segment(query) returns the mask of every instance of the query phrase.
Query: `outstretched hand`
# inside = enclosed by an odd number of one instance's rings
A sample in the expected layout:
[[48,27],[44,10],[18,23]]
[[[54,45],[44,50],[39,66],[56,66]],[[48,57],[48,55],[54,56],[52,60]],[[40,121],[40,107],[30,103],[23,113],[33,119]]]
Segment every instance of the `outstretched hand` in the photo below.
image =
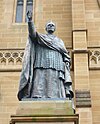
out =
[[32,19],[32,12],[30,11],[27,12],[27,17],[28,21],[31,21]]

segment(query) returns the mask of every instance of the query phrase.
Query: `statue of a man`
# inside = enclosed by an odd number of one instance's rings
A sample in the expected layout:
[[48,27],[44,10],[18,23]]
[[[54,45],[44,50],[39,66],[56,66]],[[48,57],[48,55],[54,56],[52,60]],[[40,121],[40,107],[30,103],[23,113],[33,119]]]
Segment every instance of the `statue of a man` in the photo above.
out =
[[66,98],[71,99],[73,98],[72,83],[70,75],[70,57],[68,54],[68,52],[65,47],[63,41],[53,34],[56,28],[54,23],[50,21],[50,22],[47,23],[45,28],[47,32],[47,34],[42,34],[38,33],[35,29],[34,24],[32,21],[32,14],[29,10],[27,14],[28,22],[29,36],[26,47],[23,59],[23,64],[22,71],[21,75],[19,88],[18,95],[18,99],[21,100],[27,98],[51,98]]

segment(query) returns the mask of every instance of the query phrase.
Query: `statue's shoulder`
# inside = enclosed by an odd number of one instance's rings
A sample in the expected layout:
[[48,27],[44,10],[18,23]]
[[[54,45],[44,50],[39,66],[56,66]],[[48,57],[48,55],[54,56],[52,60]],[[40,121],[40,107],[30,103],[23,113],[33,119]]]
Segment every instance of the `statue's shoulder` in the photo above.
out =
[[58,40],[59,44],[61,44],[62,46],[66,46],[65,45],[62,39],[61,39],[57,37],[56,37]]
[[46,37],[47,35],[46,34],[38,33],[38,35],[42,37]]
[[60,42],[64,45],[64,44],[63,40],[59,38]]

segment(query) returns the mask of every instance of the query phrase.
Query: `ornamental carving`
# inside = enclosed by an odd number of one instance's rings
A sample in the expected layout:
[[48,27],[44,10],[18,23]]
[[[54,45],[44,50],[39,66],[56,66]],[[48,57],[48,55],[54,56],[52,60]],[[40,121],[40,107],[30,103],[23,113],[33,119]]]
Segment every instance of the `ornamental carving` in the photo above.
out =
[[90,59],[89,63],[90,61],[90,67],[100,67],[100,50],[90,50],[89,59]]
[[7,70],[12,69],[12,68],[16,70],[17,69],[21,69],[22,65],[22,60],[24,52],[24,50],[15,50],[11,49],[13,50],[0,50],[0,70],[5,70],[6,69]]
[[[20,71],[22,67],[22,60],[24,52],[24,49],[19,49],[21,50],[17,49],[16,50],[14,49],[8,50],[4,49],[6,50],[0,50],[0,70],[7,70],[8,72],[8,70],[13,68],[13,70],[19,69]],[[90,49],[89,52],[89,68],[96,67],[96,68],[100,68],[100,50],[98,49],[94,50]],[[68,50],[71,57],[71,51],[73,50],[70,49]],[[73,63],[72,61],[71,63]],[[71,68],[72,70],[72,67]]]
[[8,65],[12,63],[14,65],[19,64],[19,66],[22,62],[23,52],[18,52],[20,51],[16,52],[11,52],[13,51],[9,52],[11,51],[8,52],[4,51],[6,52],[2,51],[4,52],[0,52],[0,64],[3,64]]

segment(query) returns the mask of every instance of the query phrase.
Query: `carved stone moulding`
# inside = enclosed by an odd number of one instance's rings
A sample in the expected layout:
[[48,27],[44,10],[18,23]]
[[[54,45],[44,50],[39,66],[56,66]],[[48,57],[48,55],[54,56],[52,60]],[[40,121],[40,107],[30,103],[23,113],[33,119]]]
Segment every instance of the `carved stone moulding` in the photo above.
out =
[[91,98],[90,91],[86,90],[77,90],[75,91],[76,103],[76,107],[78,108],[87,107],[91,107]]
[[4,71],[15,70],[13,69],[17,70],[15,69],[20,70],[21,70],[22,63],[22,59],[24,52],[24,50],[22,49],[4,49],[6,50],[2,49],[0,51],[0,71]]
[[100,49],[90,49],[89,52],[89,65],[90,69],[94,69],[92,70],[96,69],[100,69]]
[[[21,71],[22,65],[22,60],[24,53],[24,49],[0,49],[0,71]],[[71,66],[71,70],[73,70],[73,56],[74,52],[77,53],[77,52],[81,54],[85,52],[86,53],[87,51],[88,57],[89,69],[93,69],[92,70],[96,69],[100,69],[100,49],[93,49],[89,48],[86,52],[86,50],[81,51],[83,50],[80,51],[80,50],[72,52],[74,51],[70,48],[71,49],[67,48],[68,51],[70,56],[71,56],[71,62],[72,60],[71,64],[72,62]]]
[[11,116],[12,120],[11,120],[10,124],[79,124],[79,116],[77,115],[73,115],[69,116],[46,116],[48,117],[44,116],[38,116],[40,117],[34,116]]

